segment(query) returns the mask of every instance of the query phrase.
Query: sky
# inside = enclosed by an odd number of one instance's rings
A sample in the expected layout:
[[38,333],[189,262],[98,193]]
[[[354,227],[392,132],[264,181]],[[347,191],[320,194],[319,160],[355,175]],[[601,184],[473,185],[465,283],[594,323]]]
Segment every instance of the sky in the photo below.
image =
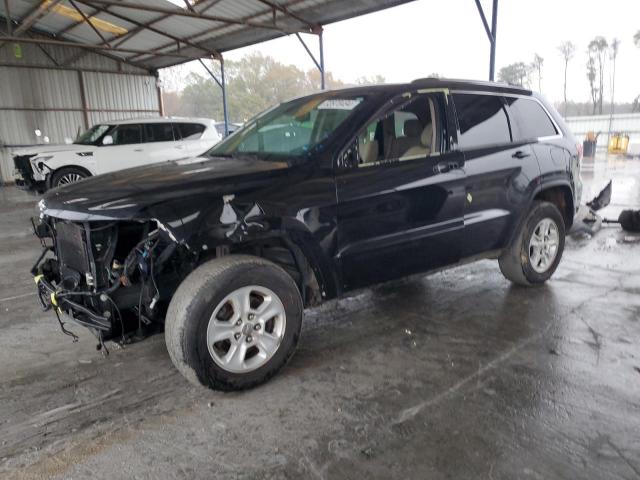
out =
[[[389,82],[405,82],[435,73],[452,78],[488,79],[489,61],[489,42],[481,22],[474,0],[417,0],[408,4],[325,26],[324,31],[325,66],[338,79],[351,83],[360,76],[382,75]],[[640,49],[633,44],[633,36],[640,28],[640,0],[499,0],[498,14],[496,72],[503,66],[517,61],[532,62],[535,52],[543,57],[542,93],[553,102],[562,101],[564,62],[557,48],[562,41],[570,40],[578,47],[568,70],[568,100],[589,101],[589,82],[586,77],[587,45],[593,37],[600,35],[611,41],[614,37],[621,40],[616,69],[616,102],[631,102],[640,92]],[[314,65],[295,36],[289,36],[226,53],[224,58],[236,60],[250,52],[261,52],[287,64],[293,64],[304,70],[312,69]],[[317,53],[317,36],[305,35],[305,40]],[[491,0],[481,0],[490,23]],[[605,98],[610,98],[610,84],[606,81]],[[537,91],[537,78],[534,82]]]

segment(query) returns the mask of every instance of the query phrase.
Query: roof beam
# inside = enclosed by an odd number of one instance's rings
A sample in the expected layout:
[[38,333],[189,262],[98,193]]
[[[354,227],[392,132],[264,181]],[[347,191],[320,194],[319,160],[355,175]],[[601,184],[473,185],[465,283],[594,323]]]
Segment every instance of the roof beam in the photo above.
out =
[[[204,14],[208,11],[214,6],[222,1],[223,0],[212,0],[208,5],[203,8],[199,10],[199,13]],[[205,1],[206,0],[202,0],[196,5],[201,6]]]
[[13,35],[12,28],[11,12],[10,11],[9,0],[4,0],[5,9],[6,23],[7,34],[11,36]]
[[[68,0],[77,12],[80,14],[86,24],[87,24],[91,27],[98,37],[102,40],[103,44],[108,46],[112,46],[111,45],[102,34],[90,20],[87,16],[77,5],[73,0]],[[96,14],[94,13],[92,16]]]
[[279,4],[270,0],[257,0],[258,2],[266,5],[270,7],[271,9],[279,11],[287,16],[303,23],[312,31],[317,29],[317,25],[313,24],[300,16],[292,12],[285,6]]
[[[133,24],[144,30],[148,30],[159,35],[172,39],[175,42],[182,43],[193,48],[201,50],[208,56],[212,56],[215,58],[220,58],[220,53],[215,50],[207,48],[191,42],[187,39],[181,38],[151,26],[150,22],[146,24],[139,22],[109,10],[107,13],[115,17]],[[83,3],[88,4],[94,8],[100,8],[91,4],[91,0],[81,0]],[[131,38],[129,37],[117,43],[114,47],[118,47]],[[106,11],[106,7],[101,10]]]
[[[9,42],[16,42],[36,44],[52,45],[84,49],[96,51],[120,53],[136,54],[137,56],[148,55],[150,52],[141,50],[128,48],[116,47],[111,47],[104,45],[99,45],[85,44],[69,41],[65,41],[46,38],[27,38],[0,36],[0,41]],[[163,53],[160,55],[191,60],[196,60],[202,57],[200,56],[182,54],[171,52],[167,53]],[[129,58],[125,58],[120,61],[127,61]]]
[[[41,0],[24,18],[20,20],[19,24],[10,35],[16,38],[18,37],[28,30],[35,23],[49,12],[51,8],[58,4],[61,0]],[[5,43],[5,41],[0,41],[0,49]]]
[[19,25],[13,32],[13,36],[17,37],[26,31],[35,23],[49,12],[51,8],[58,4],[61,0],[43,0],[33,9],[21,20]]
[[[170,17],[170,14],[164,14],[146,23],[142,23],[132,20],[131,18],[125,17],[109,10],[110,6],[98,6],[91,4],[87,1],[83,0],[78,0],[82,3],[95,9],[91,16],[95,16],[99,13],[106,13],[129,22],[137,26],[125,34],[112,38],[111,41],[117,40],[112,46],[116,48],[128,41],[134,36],[146,29],[176,41],[181,41],[187,44],[201,49],[207,53],[207,56],[211,55],[217,58],[217,53],[213,50],[191,44],[188,40],[172,36],[161,30],[152,28],[152,25]],[[63,65],[70,65],[89,53],[89,50],[84,50],[64,61]],[[125,62],[137,67],[146,69],[147,68],[138,64],[130,60]],[[79,24],[77,23],[65,29],[66,32]],[[100,45],[107,45],[105,43]]]
[[[208,29],[187,37],[188,40],[192,41],[205,35],[210,35],[211,33],[227,27],[227,25],[223,25],[225,26],[217,27],[212,29]],[[159,56],[162,55],[161,50],[171,47],[174,44],[168,43],[149,51]],[[241,21],[247,21],[252,19],[266,14],[272,10],[264,10],[257,13],[243,18]],[[293,31],[289,32],[283,30],[275,27],[277,31],[283,32],[288,34],[293,33],[298,33],[297,31]],[[310,30],[304,32],[308,33],[318,33]],[[136,59],[141,56],[136,55],[132,57],[132,59]],[[296,4],[297,3],[303,0],[297,0]],[[213,4],[207,7],[207,8],[211,7]]]
[[[217,16],[181,9],[170,9],[146,5],[142,5],[126,1],[104,0],[91,0],[92,3],[121,8],[125,8],[134,10],[151,12],[162,13],[174,16],[191,17],[218,23],[224,23],[230,25],[238,25],[271,30],[275,30],[286,33],[296,33],[293,31],[288,32],[283,29],[270,24],[255,22],[248,20]],[[310,30],[304,30],[305,33],[310,33]]]
[[[58,62],[41,44],[37,44],[37,46],[46,57],[56,66],[60,66]],[[33,38],[32,34],[28,31],[27,34],[30,38]]]
[[[76,20],[78,21],[74,21],[70,24],[58,31],[54,33],[54,36],[62,36],[64,35],[73,29],[84,23],[84,20]],[[94,16],[97,12],[95,11],[88,16],[90,18]]]

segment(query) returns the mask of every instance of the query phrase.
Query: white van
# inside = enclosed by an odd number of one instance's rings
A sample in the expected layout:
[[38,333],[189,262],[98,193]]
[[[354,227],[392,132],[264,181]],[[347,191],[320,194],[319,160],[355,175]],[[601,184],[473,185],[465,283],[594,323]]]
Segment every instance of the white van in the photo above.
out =
[[41,145],[13,150],[13,156],[15,168],[14,174],[17,185],[22,188],[42,192],[48,189],[79,181],[87,177],[138,166],[200,155],[222,139],[215,126],[215,121],[210,119],[178,118],[147,118],[131,120],[108,122],[95,125],[79,136],[74,143],[67,145]]

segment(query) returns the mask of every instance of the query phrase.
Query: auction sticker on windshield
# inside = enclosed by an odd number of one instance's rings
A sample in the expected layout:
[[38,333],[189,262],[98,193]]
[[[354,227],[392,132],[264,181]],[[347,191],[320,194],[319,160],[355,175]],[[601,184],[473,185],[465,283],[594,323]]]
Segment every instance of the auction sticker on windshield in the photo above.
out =
[[362,100],[362,98],[358,98],[356,99],[329,99],[324,101],[318,105],[317,109],[322,110],[322,109],[341,110],[353,110]]

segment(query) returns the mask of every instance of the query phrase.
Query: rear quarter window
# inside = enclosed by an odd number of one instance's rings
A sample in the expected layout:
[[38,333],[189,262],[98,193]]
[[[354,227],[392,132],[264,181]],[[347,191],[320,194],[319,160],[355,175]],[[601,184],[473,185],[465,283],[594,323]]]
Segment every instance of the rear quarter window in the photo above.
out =
[[536,139],[542,137],[553,136],[559,133],[553,123],[541,105],[536,101],[532,99],[517,97],[506,97],[506,100],[509,105],[510,114],[516,121],[518,128],[516,139],[521,140]]
[[512,142],[510,125],[502,99],[498,96],[492,95],[454,93],[452,96],[456,109],[460,131],[459,145],[463,149],[469,149]]
[[205,126],[201,124],[193,123],[179,123],[175,124],[179,133],[179,138],[183,140],[195,140],[200,138],[205,130]]

